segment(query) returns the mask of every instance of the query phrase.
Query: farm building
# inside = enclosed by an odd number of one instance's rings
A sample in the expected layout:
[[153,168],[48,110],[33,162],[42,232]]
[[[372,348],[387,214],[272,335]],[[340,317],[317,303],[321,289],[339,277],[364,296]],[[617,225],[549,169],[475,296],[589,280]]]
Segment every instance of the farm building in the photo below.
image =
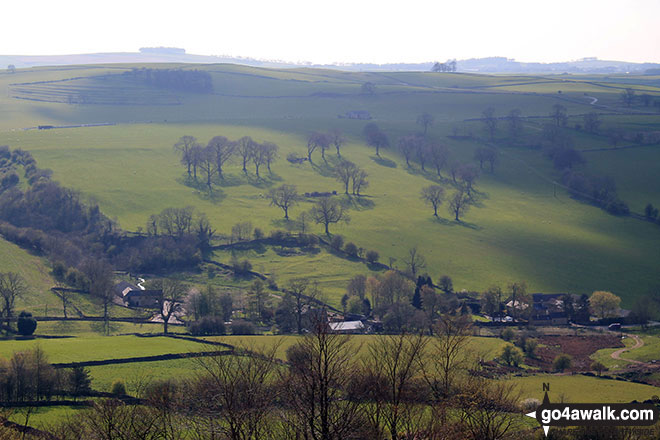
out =
[[159,304],[159,300],[162,295],[162,290],[138,290],[130,290],[124,297],[124,301],[128,307],[153,308],[158,308]]
[[564,303],[563,299],[566,294],[563,293],[547,294],[536,293],[532,295],[532,312],[530,316],[530,323],[534,325],[568,325],[568,316],[564,309]]
[[364,333],[366,329],[365,325],[360,321],[344,321],[342,322],[333,322],[329,323],[330,330],[334,332],[340,333],[353,334]]

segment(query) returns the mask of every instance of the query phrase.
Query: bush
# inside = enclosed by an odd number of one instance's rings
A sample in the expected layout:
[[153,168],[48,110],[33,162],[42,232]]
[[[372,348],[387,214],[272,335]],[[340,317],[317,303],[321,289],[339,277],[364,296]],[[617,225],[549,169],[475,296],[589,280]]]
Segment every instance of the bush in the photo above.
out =
[[126,390],[124,382],[120,379],[117,379],[112,383],[110,392],[115,395],[121,396],[126,395]]
[[599,361],[595,361],[591,364],[590,369],[596,371],[599,377],[600,375],[601,377],[602,372],[606,371],[609,369],[601,362]]
[[340,235],[334,235],[330,243],[331,248],[335,250],[340,250],[343,246],[344,240],[342,236]]
[[215,316],[205,316],[195,321],[190,324],[189,329],[190,333],[196,336],[211,335],[224,335],[226,332],[225,324],[221,317]]
[[18,333],[24,336],[29,336],[33,334],[36,329],[37,325],[37,321],[33,318],[31,313],[22,311],[19,316],[17,321]]
[[366,253],[366,258],[368,262],[373,264],[377,262],[379,259],[379,254],[377,251],[371,250]]
[[537,340],[533,339],[526,339],[523,349],[527,357],[534,359],[536,355],[535,351],[538,345],[538,344]]
[[259,228],[255,228],[254,231],[254,238],[257,240],[262,239],[264,236],[264,232]]
[[513,339],[514,335],[514,331],[510,328],[505,328],[501,333],[501,338],[506,341],[510,341]]
[[357,257],[358,253],[358,248],[354,243],[350,242],[344,246],[344,251],[349,255],[352,257]]
[[534,411],[541,405],[541,403],[538,399],[532,398],[527,398],[520,402],[520,406],[522,410],[526,413]]
[[256,330],[255,326],[251,322],[245,321],[234,321],[231,326],[232,335],[252,335],[256,334]]
[[523,360],[523,356],[521,351],[516,347],[512,345],[508,344],[503,348],[500,356],[503,361],[508,365],[518,367]]
[[232,266],[235,273],[240,274],[245,274],[249,273],[252,269],[252,265],[248,259],[245,259],[241,261],[235,260],[232,262]]
[[572,364],[572,357],[566,354],[561,354],[556,357],[553,362],[553,368],[557,371],[562,372],[565,370],[570,368]]

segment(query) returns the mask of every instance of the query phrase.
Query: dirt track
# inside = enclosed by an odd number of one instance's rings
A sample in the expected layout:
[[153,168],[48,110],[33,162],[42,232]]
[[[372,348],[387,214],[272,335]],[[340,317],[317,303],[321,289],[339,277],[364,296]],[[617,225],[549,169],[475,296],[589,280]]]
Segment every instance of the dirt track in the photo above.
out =
[[612,359],[620,360],[640,365],[648,366],[649,364],[637,360],[621,358],[621,354],[627,351],[637,349],[643,346],[644,344],[643,340],[636,335],[631,335],[629,336],[635,340],[635,345],[629,348],[625,347],[615,351],[611,355]]

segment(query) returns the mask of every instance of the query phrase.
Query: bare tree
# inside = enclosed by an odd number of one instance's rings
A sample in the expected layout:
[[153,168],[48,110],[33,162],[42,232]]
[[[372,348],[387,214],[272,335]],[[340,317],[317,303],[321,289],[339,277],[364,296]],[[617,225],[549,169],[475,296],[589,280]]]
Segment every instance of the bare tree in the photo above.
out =
[[201,144],[195,143],[190,150],[189,156],[190,158],[190,163],[193,169],[193,178],[197,181],[197,169],[204,160],[204,149]]
[[587,132],[592,133],[598,133],[599,129],[602,122],[598,113],[594,112],[584,114],[584,127]]
[[223,136],[215,136],[208,142],[207,148],[210,152],[212,157],[214,160],[217,172],[220,178],[224,180],[223,169],[224,164],[228,162],[234,154],[236,144]]
[[369,182],[367,180],[368,174],[366,171],[359,168],[356,168],[351,176],[352,184],[352,193],[359,197],[361,189],[369,186]]
[[424,256],[420,254],[416,246],[409,250],[405,260],[406,266],[409,272],[415,280],[418,273],[426,267],[426,261]]
[[187,168],[188,176],[191,176],[192,156],[191,152],[194,146],[199,146],[196,138],[192,136],[187,135],[180,138],[174,145],[174,150],[179,152],[181,155],[181,162],[188,167]]
[[559,104],[555,104],[552,108],[552,112],[550,114],[551,119],[555,122],[555,126],[559,127],[560,126],[566,126],[568,121],[567,110],[563,105]]
[[345,194],[349,194],[348,190],[350,181],[352,176],[355,172],[357,170],[357,166],[353,163],[347,160],[343,159],[337,165],[334,170],[334,174],[337,180],[343,183],[345,190]]
[[300,278],[298,279],[294,279],[289,282],[286,293],[292,297],[294,306],[294,312],[296,319],[297,333],[302,335],[303,329],[303,317],[319,293],[317,285],[310,285],[309,280],[305,278]]
[[461,190],[455,192],[451,198],[450,197],[448,208],[450,213],[454,215],[456,221],[460,221],[460,216],[464,215],[467,211],[469,209],[470,197]]
[[630,88],[626,88],[621,94],[621,98],[624,103],[627,107],[630,107],[633,103],[636,97],[635,92],[635,90]]
[[521,110],[516,108],[517,109],[512,109],[509,113],[507,117],[508,125],[510,134],[512,138],[517,139],[522,131],[522,114]]
[[213,150],[207,146],[208,147],[204,148],[201,154],[201,159],[199,165],[198,165],[206,176],[206,184],[210,192],[212,189],[212,181],[213,177],[218,171],[216,164],[216,158]]
[[368,123],[364,128],[364,132],[366,139],[368,145],[376,148],[376,154],[379,158],[380,156],[379,152],[381,148],[385,148],[389,146],[389,140],[387,136],[377,125],[373,123]]
[[2,301],[2,307],[1,312],[5,319],[7,331],[9,331],[9,325],[14,313],[16,299],[24,297],[28,291],[27,285],[23,277],[16,273],[12,272],[5,273],[0,273],[0,294]]
[[410,167],[409,161],[412,157],[416,149],[416,146],[419,141],[418,137],[414,135],[408,135],[398,139],[398,146],[400,151],[403,155],[406,161],[406,166]]
[[482,120],[486,128],[489,133],[490,138],[493,139],[497,128],[498,120],[495,116],[495,109],[492,107],[487,107],[482,113]]
[[264,149],[264,156],[269,173],[272,173],[271,164],[276,160],[278,156],[278,152],[279,148],[278,145],[272,142],[267,141],[262,144],[262,146]]
[[461,180],[465,186],[466,191],[468,196],[472,196],[473,185],[479,175],[478,171],[475,166],[470,164],[466,164],[460,168],[458,175]]
[[259,169],[261,165],[267,164],[267,149],[264,145],[255,142],[253,146],[253,151],[251,157],[253,163],[255,167],[255,172],[257,177],[260,177],[259,173]]
[[339,157],[341,157],[340,150],[340,149],[346,142],[346,140],[341,131],[341,130],[337,129],[333,129],[329,134],[332,144],[335,146],[338,158]]
[[416,143],[414,153],[417,160],[421,167],[422,171],[425,171],[425,164],[430,155],[429,152],[429,147],[425,141],[421,141]]
[[332,224],[342,222],[348,222],[350,219],[346,211],[339,202],[339,201],[330,197],[323,197],[314,205],[310,211],[313,220],[318,224],[323,224],[325,228],[325,232],[329,237],[329,225]]
[[163,330],[164,334],[168,334],[168,326],[171,317],[182,310],[183,303],[189,288],[181,281],[176,279],[164,279],[155,283],[157,289],[161,291],[157,299],[160,317],[163,321]]
[[283,209],[284,213],[284,218],[288,220],[288,210],[298,202],[300,198],[295,185],[284,184],[277,188],[274,188],[269,191],[270,204]]
[[251,158],[254,150],[255,142],[252,138],[248,136],[244,136],[237,141],[236,150],[238,154],[242,160],[242,171],[247,175],[247,169],[246,167],[247,163]]
[[347,438],[354,434],[360,427],[360,403],[347,398],[347,390],[356,373],[354,350],[349,336],[336,334],[330,331],[325,320],[320,319],[314,323],[312,333],[306,336],[297,344],[287,350],[287,356],[290,366],[288,372],[284,373],[282,379],[288,402],[295,417],[291,427],[294,432],[291,438],[306,438],[316,440],[331,440]]
[[272,404],[278,397],[276,382],[278,365],[277,352],[280,344],[277,343],[267,348],[263,347],[244,346],[237,349],[234,355],[219,352],[213,356],[196,358],[196,362],[201,372],[190,384],[192,391],[190,401],[195,413],[218,419],[219,423],[213,424],[213,430],[206,428],[206,435],[202,438],[214,438],[219,434],[224,438],[235,440],[243,440],[265,438],[273,438],[273,426],[272,419],[275,409]]
[[103,308],[104,328],[105,335],[109,334],[110,328],[109,329],[110,306],[113,302],[115,295],[113,284],[113,274],[111,266],[108,263],[101,260],[91,258],[82,263],[81,269],[89,281],[89,291],[91,295],[99,300]]
[[[392,440],[397,440],[401,438],[413,438],[419,426],[419,414],[415,413],[416,402],[425,396],[420,396],[416,381],[420,368],[420,360],[428,340],[420,333],[415,335],[402,333],[398,335],[377,336],[375,341],[369,345],[369,354],[365,367],[371,377],[372,397],[374,401],[365,408],[373,425],[380,424],[385,426]],[[373,426],[376,430],[380,430],[377,426]]]
[[432,185],[422,188],[421,193],[421,198],[426,202],[432,205],[434,212],[434,216],[438,217],[437,211],[438,207],[442,202],[444,198],[444,190],[441,186],[437,185]]
[[425,112],[417,117],[416,123],[422,126],[424,131],[423,130],[423,135],[426,136],[427,132],[429,126],[433,125],[434,119],[432,115],[428,113]]
[[437,172],[438,177],[442,177],[441,174],[441,170],[446,164],[449,156],[449,152],[445,146],[435,142],[429,144],[428,153],[428,157],[432,165],[433,165]]

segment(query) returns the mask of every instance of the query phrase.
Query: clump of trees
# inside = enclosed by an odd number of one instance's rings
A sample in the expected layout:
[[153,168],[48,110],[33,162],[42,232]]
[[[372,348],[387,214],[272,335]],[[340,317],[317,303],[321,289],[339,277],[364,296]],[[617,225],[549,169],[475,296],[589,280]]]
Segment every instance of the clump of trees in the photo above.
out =
[[213,92],[213,84],[211,76],[208,72],[199,70],[169,69],[133,68],[130,72],[125,72],[123,75],[156,87],[170,90],[179,91],[208,94]]
[[198,181],[198,171],[205,179],[205,184],[211,192],[216,175],[221,182],[225,180],[224,168],[226,164],[230,162],[237,157],[242,165],[242,171],[247,175],[247,167],[251,162],[254,167],[256,177],[261,178],[260,172],[261,166],[266,166],[269,172],[272,173],[271,166],[278,157],[279,148],[275,143],[267,141],[262,143],[257,142],[247,135],[236,141],[232,141],[223,136],[214,136],[205,147],[199,143],[195,137],[187,135],[182,137],[174,144],[174,149],[181,155],[181,162],[187,169],[188,178]]
[[335,166],[334,175],[337,180],[344,185],[345,194],[349,196],[349,186],[352,182],[352,194],[355,195],[360,196],[360,191],[365,188],[368,187],[369,183],[367,179],[368,173],[352,162],[343,159]]

